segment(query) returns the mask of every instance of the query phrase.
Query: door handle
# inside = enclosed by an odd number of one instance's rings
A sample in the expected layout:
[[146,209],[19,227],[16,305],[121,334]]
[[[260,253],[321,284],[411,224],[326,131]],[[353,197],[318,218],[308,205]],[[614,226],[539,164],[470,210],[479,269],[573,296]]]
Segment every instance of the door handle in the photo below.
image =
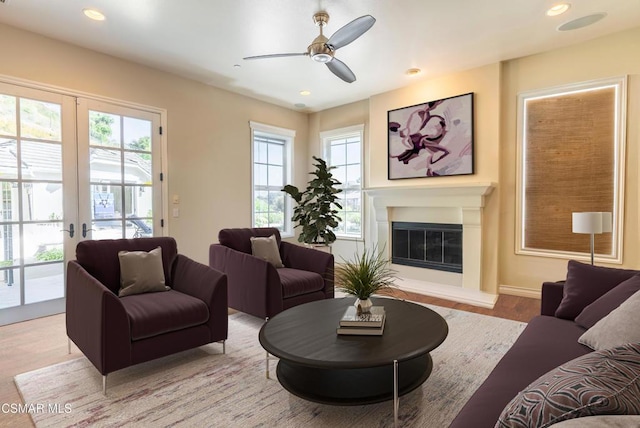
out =
[[74,226],[74,224],[70,222],[69,229],[65,229],[61,230],[69,233],[70,238],[73,238],[75,233]]
[[86,223],[83,223],[82,226],[82,234],[83,238],[86,238],[87,234],[88,231],[92,231],[94,230],[93,228],[87,229],[87,227]]

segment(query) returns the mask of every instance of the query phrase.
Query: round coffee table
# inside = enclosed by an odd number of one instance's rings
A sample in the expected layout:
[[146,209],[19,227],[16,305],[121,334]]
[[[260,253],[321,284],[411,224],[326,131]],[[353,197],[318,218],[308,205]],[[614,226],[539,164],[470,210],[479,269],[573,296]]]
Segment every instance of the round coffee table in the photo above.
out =
[[432,368],[432,360],[429,353],[444,341],[448,333],[447,323],[439,314],[423,306],[406,301],[383,298],[372,298],[374,305],[385,306],[386,318],[383,336],[337,335],[336,329],[347,307],[354,303],[354,298],[346,297],[312,302],[291,308],[280,313],[264,324],[259,333],[259,341],[266,352],[280,358],[277,368],[277,377],[282,386],[293,394],[310,401],[336,405],[357,405],[374,403],[394,399],[394,412],[397,416],[398,397],[418,388],[430,375]]

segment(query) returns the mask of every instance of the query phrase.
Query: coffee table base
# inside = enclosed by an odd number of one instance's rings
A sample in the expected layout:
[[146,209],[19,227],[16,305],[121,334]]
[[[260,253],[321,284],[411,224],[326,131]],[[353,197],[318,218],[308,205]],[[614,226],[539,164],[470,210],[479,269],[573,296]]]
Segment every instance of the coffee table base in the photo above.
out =
[[[395,386],[394,369],[392,364],[373,368],[351,369],[331,369],[310,367],[301,365],[288,361],[280,360],[277,367],[277,377],[282,386],[291,393],[306,400],[331,405],[359,405],[376,403],[394,399],[394,390]],[[433,365],[432,360],[429,354],[425,354],[410,360],[398,362],[398,389],[397,396],[405,395],[420,386],[430,375]]]

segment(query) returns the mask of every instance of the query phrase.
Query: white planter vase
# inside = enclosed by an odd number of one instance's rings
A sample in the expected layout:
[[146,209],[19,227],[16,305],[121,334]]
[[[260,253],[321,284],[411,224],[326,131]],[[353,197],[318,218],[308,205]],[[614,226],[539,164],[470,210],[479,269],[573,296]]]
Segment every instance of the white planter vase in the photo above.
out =
[[357,311],[359,307],[360,308],[360,312],[365,313],[369,313],[373,305],[371,300],[367,298],[368,299],[362,299],[362,300],[358,298],[355,302],[354,305]]

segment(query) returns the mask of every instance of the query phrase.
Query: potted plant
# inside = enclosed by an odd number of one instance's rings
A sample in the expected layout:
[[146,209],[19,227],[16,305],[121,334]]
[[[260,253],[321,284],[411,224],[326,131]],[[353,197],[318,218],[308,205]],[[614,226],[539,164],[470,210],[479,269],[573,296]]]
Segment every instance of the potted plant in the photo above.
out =
[[335,207],[342,208],[336,195],[343,190],[334,187],[342,183],[335,179],[330,171],[333,167],[328,167],[326,162],[322,159],[314,156],[316,170],[310,173],[316,177],[309,182],[306,190],[302,192],[294,185],[286,185],[282,190],[291,196],[297,202],[292,220],[297,223],[295,227],[302,227],[297,241],[312,245],[317,244],[328,245],[337,240],[333,230],[341,219],[337,214]]
[[378,252],[376,246],[371,250],[365,249],[361,255],[356,254],[353,260],[345,260],[335,268],[335,283],[339,290],[346,293],[357,297],[354,304],[359,312],[369,312],[372,305],[370,298],[373,294],[390,294],[391,291],[396,288],[394,281],[396,272],[388,267],[388,261],[384,256],[384,249]]

